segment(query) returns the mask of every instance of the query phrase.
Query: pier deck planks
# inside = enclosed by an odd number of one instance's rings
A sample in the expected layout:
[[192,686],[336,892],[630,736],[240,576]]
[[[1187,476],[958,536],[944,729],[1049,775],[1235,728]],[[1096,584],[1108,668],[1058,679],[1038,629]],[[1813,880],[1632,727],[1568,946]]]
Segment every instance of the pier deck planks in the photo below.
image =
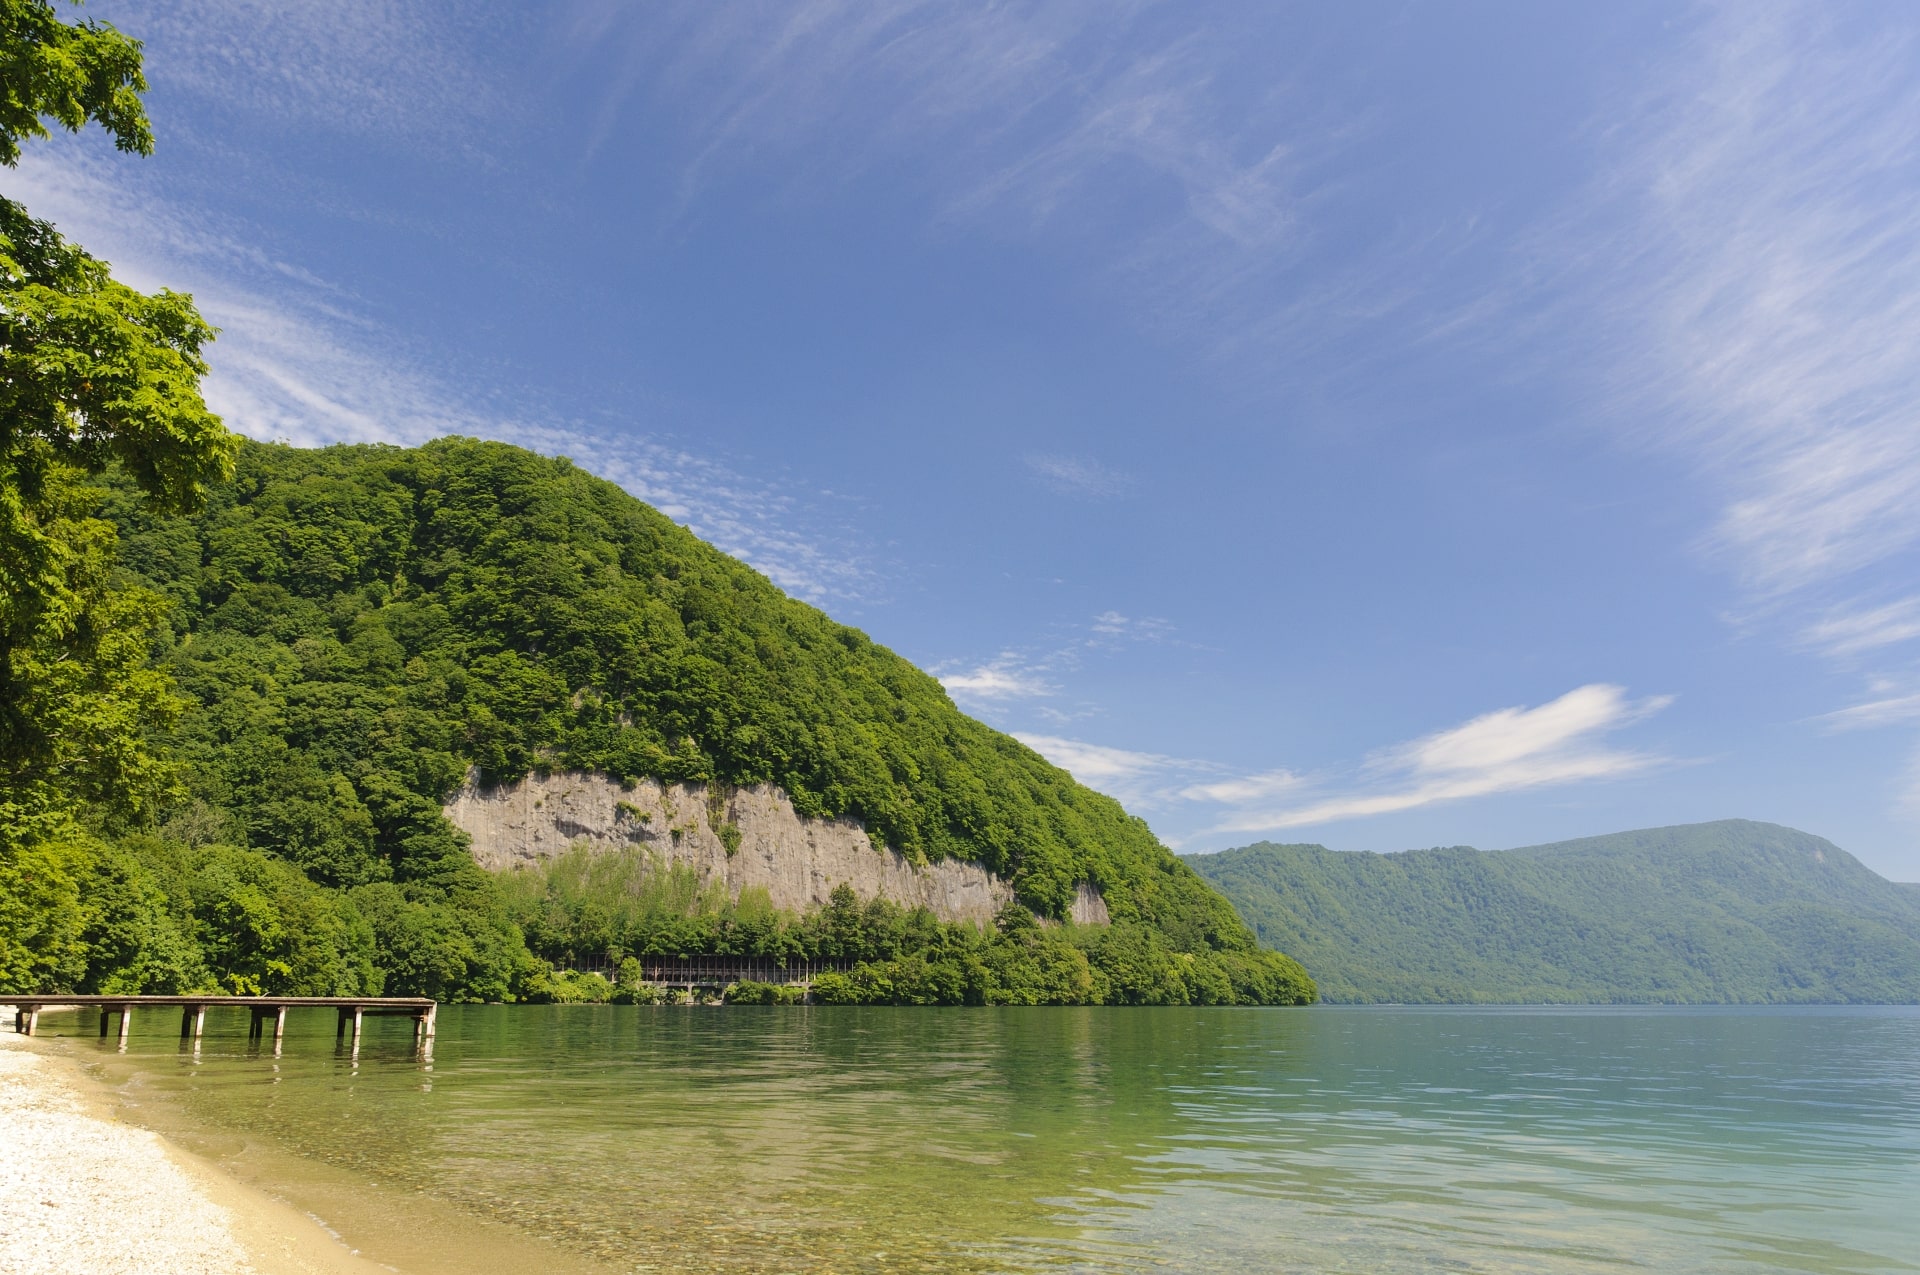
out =
[[97,1008],[101,1011],[100,1034],[105,1037],[110,1016],[119,1013],[119,1044],[126,1045],[132,1011],[136,1008],[180,1007],[182,1014],[181,1037],[197,1039],[203,1034],[205,1011],[211,1007],[247,1008],[252,1012],[251,1039],[263,1037],[266,1020],[273,1019],[276,1048],[284,1035],[287,1010],[295,1008],[335,1008],[338,1016],[336,1039],[344,1037],[351,1026],[352,1042],[357,1049],[365,1016],[406,1016],[414,1018],[416,1041],[430,1041],[434,1035],[437,1002],[425,997],[347,997],[71,994],[52,993],[28,995],[0,994],[0,1002],[14,1005],[16,1034],[35,1035],[40,1013],[49,1009]]

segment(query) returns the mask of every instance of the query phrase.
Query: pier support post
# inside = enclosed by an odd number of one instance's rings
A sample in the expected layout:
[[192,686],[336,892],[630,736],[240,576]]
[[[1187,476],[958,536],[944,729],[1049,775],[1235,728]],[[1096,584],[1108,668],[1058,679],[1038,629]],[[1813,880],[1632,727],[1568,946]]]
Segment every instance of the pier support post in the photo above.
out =
[[36,1034],[38,1017],[40,1012],[40,1007],[35,1006],[16,1009],[15,1029],[17,1034],[32,1036]]
[[100,1039],[105,1039],[108,1033],[108,1024],[112,1011],[109,1006],[101,1006],[99,1012],[99,1029],[98,1034]]
[[258,1041],[264,1038],[265,1030],[265,1023],[271,1017],[274,1023],[274,1040],[277,1048],[283,1039],[287,1009],[285,1005],[277,1006],[251,1006],[250,1040]]
[[357,1052],[360,1043],[363,1021],[363,1008],[355,1005],[352,1009],[352,1027],[351,1046]]
[[183,1009],[181,1032],[182,1039],[191,1038],[195,1040],[200,1039],[204,1031],[205,1005],[185,1005]]
[[129,1003],[121,1006],[119,1011],[120,1015],[118,1037],[118,1049],[124,1051],[127,1047],[129,1037],[130,1021],[132,1007]]

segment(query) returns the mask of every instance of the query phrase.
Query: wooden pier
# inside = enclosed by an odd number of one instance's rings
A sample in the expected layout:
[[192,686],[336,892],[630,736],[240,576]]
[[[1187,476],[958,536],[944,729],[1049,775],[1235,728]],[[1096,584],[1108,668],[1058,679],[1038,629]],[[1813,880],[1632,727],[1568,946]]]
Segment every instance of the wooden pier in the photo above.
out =
[[180,1008],[182,1040],[198,1040],[203,1033],[207,1008],[247,1008],[251,1013],[250,1040],[262,1040],[270,1020],[276,1051],[284,1036],[288,1010],[298,1008],[334,1008],[337,1013],[336,1042],[346,1039],[350,1029],[352,1048],[358,1049],[364,1018],[372,1016],[404,1016],[413,1018],[416,1043],[427,1044],[434,1037],[437,1002],[425,997],[346,997],[159,995],[89,995],[67,994],[15,995],[0,993],[0,1002],[14,1005],[16,1034],[34,1035],[41,1012],[59,1009],[97,1008],[100,1012],[99,1036],[106,1038],[111,1017],[118,1013],[118,1042],[123,1049],[127,1042],[132,1012],[137,1008]]

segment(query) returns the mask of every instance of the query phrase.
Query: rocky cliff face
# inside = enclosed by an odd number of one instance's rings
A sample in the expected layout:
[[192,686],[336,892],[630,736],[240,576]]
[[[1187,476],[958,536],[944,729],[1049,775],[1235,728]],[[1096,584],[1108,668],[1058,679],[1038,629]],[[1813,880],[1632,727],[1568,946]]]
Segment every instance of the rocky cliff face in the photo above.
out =
[[[858,821],[803,819],[782,790],[768,784],[716,792],[703,785],[666,785],[643,779],[628,787],[603,775],[564,771],[487,789],[471,778],[444,808],[448,818],[472,837],[473,853],[482,866],[495,870],[556,856],[580,840],[599,848],[643,845],[666,862],[692,865],[707,882],[722,881],[735,896],[748,887],[766,887],[775,906],[800,911],[825,903],[834,887],[846,882],[863,898],[883,896],[906,906],[925,905],[943,920],[985,923],[1014,896],[1010,885],[978,864],[945,859],[918,867],[891,850],[876,847]],[[1105,923],[1110,919],[1102,896],[1082,883],[1072,911],[1076,923]]]

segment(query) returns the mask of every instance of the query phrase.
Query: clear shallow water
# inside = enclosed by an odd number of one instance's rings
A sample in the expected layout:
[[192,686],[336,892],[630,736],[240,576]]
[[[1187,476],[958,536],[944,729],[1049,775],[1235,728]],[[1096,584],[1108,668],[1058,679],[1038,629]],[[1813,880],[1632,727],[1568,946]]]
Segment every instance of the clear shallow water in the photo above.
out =
[[1627,1009],[997,1010],[564,1007],[445,1007],[432,1062],[413,1056],[405,1021],[374,1020],[356,1061],[334,1051],[332,1015],[295,1016],[280,1059],[248,1050],[242,1013],[212,1015],[197,1058],[152,1019],[123,1056],[93,1042],[87,1019],[45,1020],[151,1121],[312,1208],[371,1255],[414,1268],[405,1233],[432,1229],[449,1268],[520,1271],[541,1251],[605,1269],[683,1271],[1920,1271],[1920,1011],[1909,1009],[1653,1010]]

